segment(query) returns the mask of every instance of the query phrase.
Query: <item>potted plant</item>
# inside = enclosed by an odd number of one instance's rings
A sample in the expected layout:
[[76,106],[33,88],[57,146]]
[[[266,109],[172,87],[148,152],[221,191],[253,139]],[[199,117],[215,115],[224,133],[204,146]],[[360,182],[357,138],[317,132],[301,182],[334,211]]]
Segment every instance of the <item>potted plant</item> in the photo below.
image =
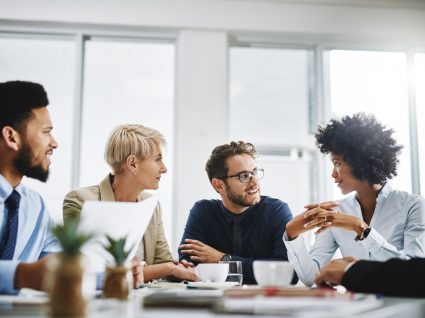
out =
[[68,222],[63,225],[59,225],[53,228],[52,232],[55,235],[62,247],[62,252],[57,255],[55,262],[51,267],[52,271],[52,278],[50,292],[50,315],[58,317],[83,317],[86,313],[86,306],[82,291],[83,274],[82,257],[80,250],[83,245],[92,238],[92,234],[82,234],[77,232],[79,221],[76,219]]
[[125,250],[126,238],[114,239],[109,236],[105,236],[108,242],[103,246],[112,256],[116,266],[108,266],[106,269],[103,290],[103,296],[106,298],[115,298],[123,300],[127,299],[132,285],[132,277],[128,269],[125,265],[125,262],[132,248]]

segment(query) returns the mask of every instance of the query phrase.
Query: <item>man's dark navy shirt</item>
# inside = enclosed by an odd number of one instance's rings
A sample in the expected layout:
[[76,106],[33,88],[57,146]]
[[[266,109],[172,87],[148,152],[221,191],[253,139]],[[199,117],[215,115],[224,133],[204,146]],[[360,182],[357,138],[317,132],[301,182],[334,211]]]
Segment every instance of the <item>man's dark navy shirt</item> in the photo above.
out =
[[[286,223],[292,219],[292,214],[287,204],[279,200],[262,195],[259,203],[249,208],[241,214],[242,244],[242,252],[238,255],[234,255],[233,250],[233,220],[236,215],[232,213],[224,207],[221,200],[202,200],[195,203],[190,212],[181,243],[184,244],[186,239],[193,239],[198,240],[226,254],[230,254],[233,260],[238,260],[242,261],[243,273],[243,284],[256,284],[253,272],[253,260],[288,260],[286,248],[282,238],[286,227]],[[191,261],[188,255],[181,254],[179,249],[179,256],[180,260],[184,259]]]

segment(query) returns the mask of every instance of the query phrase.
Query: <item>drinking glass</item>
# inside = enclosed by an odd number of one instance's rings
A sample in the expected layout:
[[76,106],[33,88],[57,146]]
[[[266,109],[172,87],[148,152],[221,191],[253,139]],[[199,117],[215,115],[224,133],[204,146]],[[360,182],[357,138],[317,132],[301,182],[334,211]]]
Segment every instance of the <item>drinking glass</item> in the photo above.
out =
[[229,265],[229,269],[228,274],[226,281],[227,282],[237,282],[237,285],[241,287],[243,279],[242,268],[242,262],[240,261],[220,261],[220,263],[225,263]]

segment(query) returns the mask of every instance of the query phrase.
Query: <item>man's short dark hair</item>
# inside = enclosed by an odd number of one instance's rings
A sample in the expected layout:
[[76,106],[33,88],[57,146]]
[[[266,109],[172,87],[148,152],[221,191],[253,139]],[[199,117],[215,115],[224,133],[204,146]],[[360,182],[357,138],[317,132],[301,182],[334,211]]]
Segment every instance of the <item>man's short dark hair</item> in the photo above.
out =
[[393,177],[397,175],[397,165],[399,161],[397,157],[403,147],[397,144],[395,139],[392,137],[393,131],[380,124],[373,115],[367,115],[364,113],[358,113],[351,116],[346,116],[339,120],[333,119],[325,126],[319,127],[315,135],[317,145],[322,153],[326,154],[331,153],[341,156],[346,163],[351,167],[354,177],[361,181],[366,180],[371,184],[382,184]]
[[4,126],[9,126],[23,133],[23,129],[27,121],[32,115],[32,110],[37,108],[46,107],[49,103],[46,91],[41,84],[24,81],[9,81],[7,82],[0,83],[0,131]]
[[235,155],[244,154],[249,154],[252,158],[256,158],[258,154],[253,144],[240,141],[236,142],[232,141],[230,144],[226,144],[215,147],[209,159],[206,164],[205,168],[209,178],[210,182],[211,182],[213,178],[222,178],[226,176],[228,172],[228,168],[226,162],[227,158]]

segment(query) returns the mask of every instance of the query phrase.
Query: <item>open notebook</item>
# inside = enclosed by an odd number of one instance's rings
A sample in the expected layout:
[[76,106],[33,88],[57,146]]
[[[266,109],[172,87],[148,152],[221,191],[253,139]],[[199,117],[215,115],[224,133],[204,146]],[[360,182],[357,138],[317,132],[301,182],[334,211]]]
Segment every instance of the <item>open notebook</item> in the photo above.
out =
[[142,201],[133,203],[121,202],[109,202],[89,201],[85,202],[82,211],[79,231],[83,233],[95,233],[95,238],[83,246],[82,253],[88,257],[88,267],[91,272],[100,272],[104,271],[106,265],[113,264],[113,258],[103,247],[103,243],[106,243],[105,235],[108,235],[115,239],[127,237],[126,245],[126,249],[132,248],[127,260],[128,263],[135,255],[138,246],[152,217],[152,214],[157,204],[157,199],[154,195]]

